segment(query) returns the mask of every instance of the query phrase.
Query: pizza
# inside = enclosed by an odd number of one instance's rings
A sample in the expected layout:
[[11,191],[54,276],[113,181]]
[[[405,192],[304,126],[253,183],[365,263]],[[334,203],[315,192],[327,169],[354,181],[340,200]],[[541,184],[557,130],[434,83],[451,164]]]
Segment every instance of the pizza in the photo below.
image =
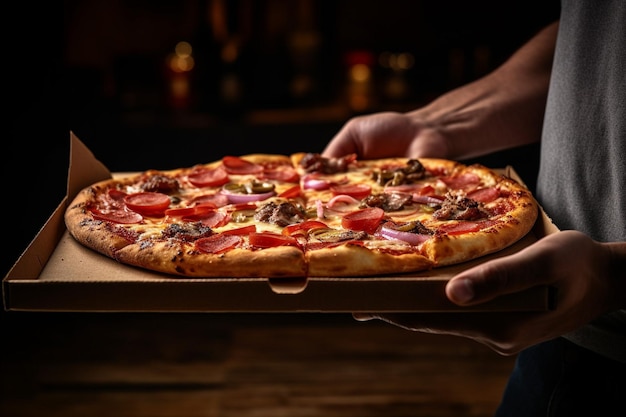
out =
[[480,164],[465,165],[456,161],[428,158],[393,158],[362,160],[353,155],[329,159],[318,153],[301,153],[288,155],[258,154],[225,157],[215,161],[172,170],[152,170],[109,178],[82,189],[66,208],[65,221],[68,231],[80,244],[127,265],[180,277],[269,278],[292,277],[363,277],[421,271],[462,263],[508,247],[528,233],[536,221],[538,206],[530,191],[522,184]]

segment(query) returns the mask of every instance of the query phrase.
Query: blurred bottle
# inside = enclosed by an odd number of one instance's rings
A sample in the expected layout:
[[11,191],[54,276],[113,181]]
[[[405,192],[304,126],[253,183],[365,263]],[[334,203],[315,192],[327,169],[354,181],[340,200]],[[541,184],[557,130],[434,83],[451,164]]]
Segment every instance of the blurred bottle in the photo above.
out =
[[376,103],[374,77],[374,68],[375,58],[374,53],[368,50],[354,50],[346,53],[344,59],[346,66],[346,102],[349,108],[352,112],[359,113],[367,112],[374,108]]
[[289,91],[295,103],[307,104],[316,98],[320,89],[318,76],[320,61],[322,35],[318,27],[316,9],[312,0],[298,0],[295,4],[294,21],[295,23],[289,35],[289,51],[293,69],[289,85]]
[[191,75],[195,65],[195,62],[191,45],[185,41],[179,41],[176,45],[173,51],[166,58],[165,66],[168,91],[167,98],[169,108],[176,110],[189,110],[192,106],[192,94]]

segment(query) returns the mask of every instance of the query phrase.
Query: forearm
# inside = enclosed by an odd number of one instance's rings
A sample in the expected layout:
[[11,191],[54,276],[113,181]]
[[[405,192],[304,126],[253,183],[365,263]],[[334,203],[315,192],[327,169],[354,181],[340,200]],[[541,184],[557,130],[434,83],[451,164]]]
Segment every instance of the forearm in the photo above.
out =
[[554,23],[540,32],[521,48],[499,68],[482,78],[441,96],[428,105],[409,114],[416,120],[434,130],[446,141],[447,158],[462,159],[535,142],[540,139],[558,25]]

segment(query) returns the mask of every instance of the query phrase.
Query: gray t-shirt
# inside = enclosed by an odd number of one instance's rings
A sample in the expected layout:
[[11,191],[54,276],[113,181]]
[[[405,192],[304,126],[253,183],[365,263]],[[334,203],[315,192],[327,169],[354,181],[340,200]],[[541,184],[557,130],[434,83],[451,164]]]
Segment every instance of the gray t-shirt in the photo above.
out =
[[[541,157],[537,188],[537,198],[560,230],[576,229],[599,241],[626,241],[626,0],[562,0],[561,5],[561,18],[541,145]],[[626,309],[602,317],[565,337],[578,344],[622,362],[626,362]]]

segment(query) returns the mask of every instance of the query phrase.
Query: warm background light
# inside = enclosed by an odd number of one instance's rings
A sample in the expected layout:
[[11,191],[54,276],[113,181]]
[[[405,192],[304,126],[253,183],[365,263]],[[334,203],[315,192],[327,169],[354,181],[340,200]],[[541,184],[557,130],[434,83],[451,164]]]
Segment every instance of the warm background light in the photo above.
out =
[[175,48],[175,52],[169,56],[169,68],[174,72],[178,73],[183,72],[187,72],[191,71],[194,67],[195,63],[192,54],[192,47],[188,42],[182,41],[177,44]]

